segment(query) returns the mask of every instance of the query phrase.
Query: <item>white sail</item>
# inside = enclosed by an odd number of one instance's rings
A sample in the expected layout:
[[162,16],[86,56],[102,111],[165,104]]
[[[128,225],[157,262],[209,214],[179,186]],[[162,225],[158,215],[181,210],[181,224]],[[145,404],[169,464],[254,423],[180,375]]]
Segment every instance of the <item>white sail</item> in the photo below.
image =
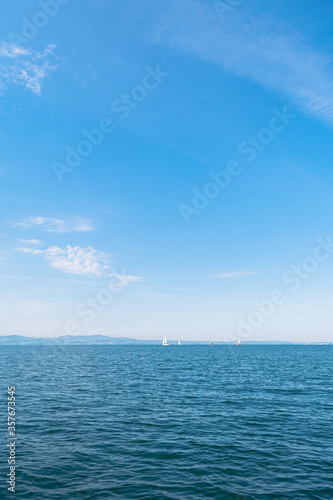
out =
[[237,346],[241,346],[242,345],[239,338],[237,338],[237,343],[236,344]]
[[181,345],[181,341],[179,339],[178,344],[179,345]]
[[167,340],[166,336],[165,336],[162,343],[164,345],[169,345],[167,341]]

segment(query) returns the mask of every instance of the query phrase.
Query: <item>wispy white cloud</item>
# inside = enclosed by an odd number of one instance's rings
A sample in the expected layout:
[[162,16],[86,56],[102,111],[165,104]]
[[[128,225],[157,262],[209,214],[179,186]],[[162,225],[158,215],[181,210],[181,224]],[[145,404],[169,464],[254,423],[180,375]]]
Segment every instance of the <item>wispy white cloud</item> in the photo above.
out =
[[28,61],[21,61],[20,64],[16,64],[8,68],[4,76],[8,82],[8,80],[18,85],[21,85],[36,94],[41,94],[42,84],[44,79],[47,73],[50,68],[50,66],[47,62],[41,66],[39,66]]
[[216,278],[220,279],[229,278],[235,278],[240,277],[254,275],[258,273],[254,271],[231,271],[233,272],[228,272],[222,273],[216,276]]
[[19,242],[29,246],[23,247],[17,247],[15,250],[21,253],[36,254],[40,254],[44,253],[44,251],[40,249],[36,248],[41,245],[41,241],[36,239],[20,239]]
[[128,284],[133,283],[138,282],[143,280],[143,278],[138,276],[129,275],[123,274],[113,273],[109,276],[111,276],[117,279],[118,283],[116,285],[115,283],[115,288],[130,285]]
[[303,111],[333,125],[333,75],[332,58],[330,54],[321,52],[309,45],[301,34],[285,23],[280,22],[270,14],[254,15],[253,11],[254,7],[244,5],[234,10],[226,22],[221,22],[212,6],[212,2],[206,3],[195,0],[185,0],[181,2],[171,1],[161,4],[166,6],[154,28],[153,41],[192,54],[201,59],[219,65],[226,70],[270,88],[290,97]]
[[24,229],[33,228],[38,228],[45,231],[50,232],[60,233],[83,232],[89,232],[94,230],[94,228],[89,220],[85,218],[81,217],[73,217],[69,219],[65,220],[58,219],[47,217],[38,216],[36,217],[31,217],[25,221],[13,224],[14,227],[20,227]]
[[50,71],[54,70],[57,66],[50,62],[55,48],[55,44],[50,44],[43,51],[39,52],[18,46],[5,42],[0,42],[0,88],[4,89],[8,88],[9,84],[15,84],[23,87],[36,94],[40,94],[44,80]]
[[21,243],[31,245],[40,245],[41,243],[41,241],[36,239],[19,239],[21,240],[17,240]]
[[45,253],[43,252],[45,251],[36,248],[34,247],[17,247],[16,250],[17,251],[21,253],[39,254]]
[[61,248],[56,246],[52,246],[45,250],[45,255],[50,263],[51,267],[55,268],[67,273],[76,274],[83,276],[103,276],[112,269],[107,265],[108,255],[91,247],[81,248],[77,246],[73,247],[67,244],[66,248]]
[[3,57],[18,58],[19,56],[30,55],[31,53],[32,52],[28,49],[20,46],[16,46],[10,43],[5,42],[1,42],[3,43],[0,43],[0,57]]
[[43,255],[49,263],[51,267],[68,274],[73,274],[90,277],[112,277],[116,278],[119,287],[126,286],[131,283],[141,281],[143,278],[136,276],[116,273],[109,264],[109,255],[90,246],[84,248],[77,246],[68,245],[64,248],[57,246],[51,246],[45,249],[35,248],[40,244],[39,240],[20,240],[29,246],[15,248],[17,252],[29,254]]

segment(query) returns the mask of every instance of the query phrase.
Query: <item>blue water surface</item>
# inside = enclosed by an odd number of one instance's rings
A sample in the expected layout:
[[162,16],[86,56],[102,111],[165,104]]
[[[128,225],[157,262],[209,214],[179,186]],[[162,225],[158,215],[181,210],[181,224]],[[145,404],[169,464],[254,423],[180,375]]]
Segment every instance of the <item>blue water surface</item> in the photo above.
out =
[[[0,498],[64,500],[87,499],[198,500],[205,499],[242,500],[333,499],[333,346],[262,345],[224,346],[185,345],[179,346],[109,345],[79,346],[1,346],[1,427]],[[7,385],[16,387],[17,447],[16,494],[7,491]]]

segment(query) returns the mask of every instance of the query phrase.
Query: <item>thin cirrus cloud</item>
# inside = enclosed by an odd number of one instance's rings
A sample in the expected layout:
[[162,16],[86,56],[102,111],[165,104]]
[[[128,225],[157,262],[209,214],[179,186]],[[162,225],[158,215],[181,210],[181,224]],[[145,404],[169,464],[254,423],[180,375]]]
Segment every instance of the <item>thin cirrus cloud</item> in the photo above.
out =
[[44,253],[44,251],[36,248],[22,247],[18,247],[17,246],[16,251],[23,253],[36,254],[40,254]]
[[3,41],[0,45],[0,57],[18,58],[20,56],[30,55],[31,53],[29,49],[9,43]]
[[55,233],[87,232],[93,231],[94,227],[89,220],[82,217],[74,217],[70,219],[64,220],[47,217],[37,216],[39,217],[31,217],[24,222],[14,223],[12,227],[26,229],[33,228]]
[[67,245],[64,249],[57,246],[51,246],[45,250],[45,256],[49,262],[51,267],[58,269],[66,273],[76,274],[83,276],[103,276],[112,269],[107,265],[108,255],[91,247],[81,248],[77,246],[73,247],[71,245]]
[[50,43],[43,51],[38,52],[9,43],[5,42],[0,42],[0,90],[4,91],[11,85],[22,87],[30,91],[35,94],[40,95],[44,81],[48,74],[58,67],[51,62],[54,58],[53,52],[56,46]]
[[134,282],[142,281],[141,277],[115,273],[112,268],[108,265],[108,255],[91,247],[81,248],[77,246],[73,248],[71,245],[67,245],[64,249],[56,246],[51,246],[45,250],[45,258],[49,261],[50,266],[66,273],[90,277],[94,276],[101,277],[117,277],[118,281],[124,286]]
[[254,6],[246,6],[245,3],[234,9],[223,22],[213,7],[213,2],[205,3],[195,0],[185,0],[181,2],[170,0],[158,14],[158,19],[154,26],[151,36],[152,41],[195,56],[200,59],[220,66],[225,70],[277,91],[287,96],[306,113],[311,115],[332,126],[333,122],[333,68],[330,54],[322,52],[309,45],[301,34],[289,25],[278,20],[266,13],[257,15],[253,12]]
[[[129,283],[141,281],[141,277],[115,273],[112,268],[108,263],[109,255],[96,249],[91,246],[84,248],[68,245],[64,248],[56,246],[51,246],[43,250],[36,248],[36,243],[30,243],[31,246],[21,247],[16,248],[16,251],[22,253],[43,255],[49,263],[50,267],[57,269],[65,273],[89,277],[117,277],[118,281],[123,285],[128,285]],[[39,241],[37,240],[25,240],[28,241]]]
[[17,240],[21,243],[31,245],[40,245],[41,243],[41,241],[36,239],[19,239],[21,240]]
[[228,272],[222,273],[216,276],[216,278],[220,279],[229,278],[236,278],[240,277],[254,275],[258,273],[254,271],[231,271],[233,272]]
[[41,245],[43,243],[39,240],[35,239],[20,239],[18,242],[29,246],[24,247],[20,247],[16,248],[16,251],[23,253],[37,254],[41,254],[45,252],[41,249],[35,248]]

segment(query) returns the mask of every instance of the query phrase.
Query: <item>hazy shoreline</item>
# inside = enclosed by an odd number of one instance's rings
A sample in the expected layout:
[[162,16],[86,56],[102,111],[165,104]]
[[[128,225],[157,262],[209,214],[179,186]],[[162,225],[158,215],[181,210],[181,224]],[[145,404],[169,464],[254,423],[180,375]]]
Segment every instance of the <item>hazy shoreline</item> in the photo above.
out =
[[[0,345],[162,345],[161,339],[138,339],[123,337],[115,337],[100,335],[74,336],[46,337],[29,337],[17,335],[9,335],[5,336],[0,336]],[[291,342],[278,340],[243,341],[243,345],[333,345],[333,342],[321,342],[317,341],[307,342]],[[182,345],[208,345],[208,341],[204,340],[192,341],[181,340]],[[215,346],[234,345],[236,342],[226,342],[217,340],[213,342]],[[170,346],[177,345],[178,340],[170,340]]]

